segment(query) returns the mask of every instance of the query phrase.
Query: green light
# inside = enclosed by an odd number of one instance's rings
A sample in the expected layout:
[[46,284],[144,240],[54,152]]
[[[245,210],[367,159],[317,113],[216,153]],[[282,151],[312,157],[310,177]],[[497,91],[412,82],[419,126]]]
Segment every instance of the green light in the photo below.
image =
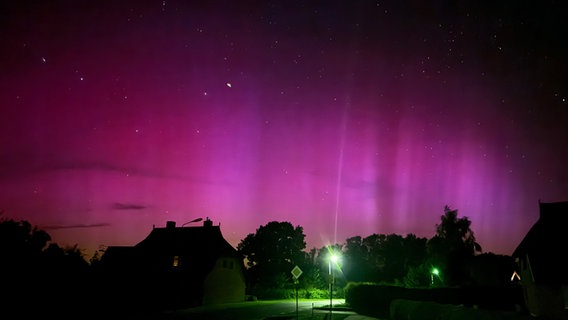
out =
[[433,287],[434,283],[434,275],[439,278],[439,269],[435,267],[434,266],[431,270],[430,279],[431,277],[431,284]]

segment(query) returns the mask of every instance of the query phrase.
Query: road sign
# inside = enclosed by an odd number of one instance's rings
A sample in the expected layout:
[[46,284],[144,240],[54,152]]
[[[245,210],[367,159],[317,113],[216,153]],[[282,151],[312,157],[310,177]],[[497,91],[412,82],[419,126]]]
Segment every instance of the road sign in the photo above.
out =
[[298,286],[299,282],[298,279],[303,272],[300,268],[296,265],[292,270],[291,272],[294,278],[294,282],[296,291],[296,319],[298,319]]
[[292,270],[291,272],[295,279],[298,279],[303,272],[300,268],[296,265]]

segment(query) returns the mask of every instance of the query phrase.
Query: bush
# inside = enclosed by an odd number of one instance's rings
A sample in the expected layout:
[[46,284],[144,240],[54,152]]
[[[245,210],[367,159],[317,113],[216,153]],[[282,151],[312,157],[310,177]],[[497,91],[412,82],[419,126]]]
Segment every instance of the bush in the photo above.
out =
[[[254,296],[261,300],[269,300],[292,299],[296,299],[296,289],[269,288],[258,287],[251,291],[250,296]],[[327,290],[318,289],[312,288],[314,289],[299,289],[297,293],[299,299],[329,299],[329,291]],[[341,297],[343,296],[343,289],[339,289],[334,292],[334,298]]]
[[252,294],[256,296],[261,300],[269,300],[290,299],[295,299],[296,293],[294,289],[271,288],[265,288],[257,287]]
[[310,299],[322,299],[329,298],[329,291],[320,289],[312,289],[308,290],[301,290],[304,292],[304,296],[301,298]]

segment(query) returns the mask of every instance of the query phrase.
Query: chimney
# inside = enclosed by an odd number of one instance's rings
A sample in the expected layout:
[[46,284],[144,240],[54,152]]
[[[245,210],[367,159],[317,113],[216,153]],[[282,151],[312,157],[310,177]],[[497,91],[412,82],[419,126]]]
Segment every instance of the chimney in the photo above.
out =
[[211,227],[213,224],[211,220],[207,217],[203,224],[204,227]]
[[174,229],[176,224],[175,221],[167,221],[166,226],[167,229]]

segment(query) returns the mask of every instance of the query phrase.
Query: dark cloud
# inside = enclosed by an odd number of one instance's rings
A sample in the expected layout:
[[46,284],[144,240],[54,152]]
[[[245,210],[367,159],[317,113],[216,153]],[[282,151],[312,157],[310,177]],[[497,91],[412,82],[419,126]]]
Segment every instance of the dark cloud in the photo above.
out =
[[99,223],[97,224],[87,224],[67,225],[60,225],[44,226],[40,229],[51,230],[63,229],[82,228],[90,228],[107,227],[111,225],[110,223]]
[[146,208],[146,206],[135,204],[119,203],[115,203],[112,205],[112,209],[119,210],[141,210]]

